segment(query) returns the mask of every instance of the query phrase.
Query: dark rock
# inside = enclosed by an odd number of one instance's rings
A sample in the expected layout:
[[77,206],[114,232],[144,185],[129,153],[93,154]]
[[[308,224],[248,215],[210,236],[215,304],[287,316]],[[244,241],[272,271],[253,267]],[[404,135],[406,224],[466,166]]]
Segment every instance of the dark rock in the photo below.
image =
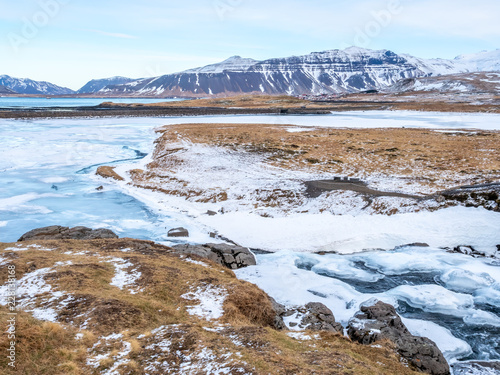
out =
[[457,253],[466,254],[464,255],[469,255],[476,258],[485,257],[495,257],[493,256],[477,250],[474,247],[461,245],[456,247],[452,250],[449,252]]
[[465,362],[458,362],[452,365],[454,375],[463,375],[486,374],[500,374],[500,362],[496,361],[495,362],[479,361],[467,361]]
[[339,323],[335,321],[335,317],[330,309],[321,303],[316,302],[312,302],[305,305],[306,310],[306,314],[301,321],[300,326],[310,330],[319,330],[326,331],[343,332],[343,326]]
[[282,330],[287,328],[284,322],[283,317],[286,311],[286,309],[284,305],[278,303],[274,298],[270,297],[269,298],[272,304],[272,306],[276,313],[274,320],[274,328],[278,330]]
[[22,235],[18,241],[46,240],[61,239],[75,239],[80,240],[103,239],[119,238],[112,230],[100,228],[94,230],[90,228],[79,226],[72,228],[55,225],[32,230]]
[[247,248],[239,246],[224,244],[210,244],[200,245],[182,244],[173,246],[174,250],[179,253],[186,254],[193,254],[213,261],[230,269],[236,269],[254,265],[256,265],[256,260],[252,252]]
[[406,244],[395,247],[395,249],[400,249],[408,247],[420,247],[425,248],[430,247],[429,244],[421,242],[416,242],[414,243]]
[[168,233],[168,237],[189,237],[189,233],[187,229],[180,227],[178,228],[174,228],[169,230]]
[[464,186],[440,192],[436,195],[443,197],[441,199],[451,203],[464,205],[468,207],[482,207],[488,210],[500,212],[500,183],[488,183],[482,184]]
[[343,333],[343,326],[339,323],[335,321],[335,318],[331,310],[322,303],[312,302],[304,306],[294,308],[290,308],[283,311],[283,309],[279,310],[281,319],[294,316],[294,320],[288,323],[288,327],[297,327],[305,330],[326,331]]
[[427,373],[437,375],[450,375],[450,368],[443,355],[434,342],[427,338],[423,337],[413,336],[408,330],[397,313],[393,306],[379,301],[370,306],[362,306],[360,311],[350,320],[347,328],[349,337],[353,340],[365,345],[369,345],[376,342],[387,339],[394,343],[399,354],[418,370]]
[[214,211],[208,210],[206,214],[210,216],[213,216],[217,215],[217,212]]
[[102,185],[96,188],[97,191],[102,191],[104,188]]

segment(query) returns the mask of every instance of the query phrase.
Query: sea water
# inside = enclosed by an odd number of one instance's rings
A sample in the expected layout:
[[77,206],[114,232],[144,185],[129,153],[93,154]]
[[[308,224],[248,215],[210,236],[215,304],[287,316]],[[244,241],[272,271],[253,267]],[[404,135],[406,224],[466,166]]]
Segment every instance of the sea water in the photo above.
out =
[[104,102],[144,104],[152,103],[180,101],[185,99],[166,99],[130,98],[60,98],[46,97],[48,98],[40,97],[0,97],[0,108],[21,108],[25,109],[32,108],[68,107],[87,107],[96,106]]

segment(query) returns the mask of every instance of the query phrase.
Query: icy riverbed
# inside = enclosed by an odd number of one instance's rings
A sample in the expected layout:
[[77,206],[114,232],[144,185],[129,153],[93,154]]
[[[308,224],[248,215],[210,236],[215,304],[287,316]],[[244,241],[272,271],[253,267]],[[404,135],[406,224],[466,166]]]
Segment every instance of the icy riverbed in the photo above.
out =
[[[458,207],[433,212],[411,213],[391,216],[358,214],[337,216],[327,213],[282,215],[270,218],[241,209],[224,215],[206,216],[206,211],[217,207],[135,188],[93,176],[98,165],[116,165],[125,170],[140,166],[152,151],[156,127],[168,124],[200,122],[209,123],[266,123],[298,125],[302,127],[424,127],[442,131],[449,129],[500,129],[500,115],[439,114],[406,112],[356,112],[317,116],[230,116],[169,118],[97,119],[65,119],[28,121],[0,120],[0,141],[3,147],[0,162],[0,242],[13,242],[23,233],[34,228],[54,224],[110,228],[120,235],[168,243],[167,229],[180,226],[188,228],[193,242],[210,242],[209,232],[215,230],[243,245],[278,252],[259,256],[259,265],[238,272],[238,276],[256,283],[281,302],[292,304],[317,301],[327,304],[343,324],[359,309],[359,303],[374,297],[397,305],[411,331],[434,339],[450,360],[461,358],[500,359],[500,261],[447,253],[439,248],[470,244],[492,255],[500,241],[500,214],[481,209]],[[395,247],[415,242],[427,242],[430,248]],[[313,251],[334,251],[344,254],[314,255]]]
[[305,304],[309,302],[321,302],[328,306],[343,325],[358,311],[361,303],[374,298],[396,306],[409,330],[416,335],[427,336],[436,342],[448,360],[453,361],[463,357],[486,360],[500,358],[500,259],[473,258],[467,255],[447,253],[441,249],[408,246],[388,251],[370,251],[346,255],[329,254],[321,255],[283,251],[272,254],[258,255],[258,265],[236,271],[238,277],[256,284],[281,303],[291,306]]

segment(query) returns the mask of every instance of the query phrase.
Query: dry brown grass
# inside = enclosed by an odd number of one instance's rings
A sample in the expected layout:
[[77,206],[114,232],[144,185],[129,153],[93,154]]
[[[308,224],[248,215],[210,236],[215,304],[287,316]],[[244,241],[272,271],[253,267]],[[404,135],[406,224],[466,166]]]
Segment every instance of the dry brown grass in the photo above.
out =
[[[182,374],[181,366],[194,365],[192,373],[211,373],[209,368],[231,368],[230,373],[269,374],[407,374],[414,373],[400,364],[399,359],[388,345],[381,349],[360,346],[338,335],[308,333],[312,339],[307,341],[299,341],[271,328],[273,316],[272,307],[266,295],[254,285],[238,280],[232,272],[206,260],[207,267],[187,262],[168,248],[151,242],[125,239],[84,241],[67,240],[55,241],[36,241],[40,245],[53,251],[44,251],[32,249],[21,251],[4,250],[18,244],[0,244],[0,254],[7,264],[0,266],[0,282],[6,282],[6,265],[15,265],[18,280],[28,273],[47,267],[53,268],[43,278],[53,291],[65,291],[64,298],[74,297],[66,306],[58,305],[59,300],[50,300],[51,294],[35,296],[30,302],[41,308],[54,307],[58,314],[57,323],[43,323],[34,319],[27,313],[20,311],[17,328],[17,369],[8,369],[5,356],[0,357],[0,373],[5,374],[97,374],[112,369],[120,374],[143,374],[145,367],[152,365],[159,368],[148,370],[150,374]],[[181,295],[203,285],[217,286],[227,291],[224,316],[218,321],[207,321],[188,314],[187,307],[198,302],[184,299]],[[110,258],[118,258],[131,263],[142,275],[136,284],[144,290],[132,295],[129,289],[122,290],[109,284],[116,272]],[[6,335],[0,335],[0,348],[3,352],[7,344]],[[109,334],[123,334],[121,338],[105,339]],[[4,325],[6,308],[1,308],[1,318]],[[95,363],[95,368],[86,364],[89,359]],[[75,336],[77,332],[84,334],[79,340]],[[165,363],[167,367],[161,369],[158,364]],[[23,248],[31,243],[19,243]]]
[[[169,102],[153,103],[142,105],[140,106],[155,107],[184,107],[188,108],[195,107],[206,107],[229,108],[233,107],[242,108],[299,108],[309,106],[314,104],[309,101],[296,98],[292,96],[280,95],[237,95],[223,98],[207,99],[197,99],[180,102]],[[104,103],[108,106],[125,107],[133,107],[138,105],[136,104]]]
[[[498,99],[491,95],[484,99],[480,96],[471,95],[465,98],[457,96],[456,93],[441,93],[437,95],[431,92],[406,92],[391,94],[356,94],[344,95],[336,99],[324,102],[306,100],[284,95],[235,95],[221,98],[199,99],[177,102],[166,102],[146,104],[128,104],[107,102],[103,103],[108,107],[122,108],[139,107],[147,107],[160,108],[164,107],[189,108],[197,107],[208,108],[234,108],[257,109],[288,109],[299,110],[304,108],[337,111],[368,110],[407,110],[445,112],[459,112],[472,113],[476,112],[499,113],[500,109]],[[488,89],[485,84],[478,81],[478,89]],[[443,78],[450,79],[449,75]],[[489,103],[492,99],[495,103]],[[460,76],[455,79],[460,80]]]
[[111,178],[120,181],[124,180],[123,178],[114,171],[115,167],[105,166],[99,166],[97,169],[96,174],[101,176],[102,177],[107,178]]
[[5,355],[10,341],[5,333],[6,329],[7,309],[0,306],[0,328],[2,333],[0,337],[0,347],[2,351],[0,358],[0,373],[4,374],[33,375],[71,375],[90,374],[85,368],[86,351],[87,347],[92,341],[84,340],[78,341],[74,340],[77,330],[71,327],[49,322],[40,322],[33,318],[27,313],[19,312],[17,316],[16,333],[16,365],[15,370],[8,366],[9,360]]
[[[374,174],[411,180],[436,191],[460,185],[495,181],[500,178],[500,131],[439,132],[426,129],[327,129],[321,128],[291,133],[286,130],[290,125],[250,124],[186,124],[164,127],[157,143],[153,161],[148,167],[148,171],[131,175],[135,181],[145,187],[148,179],[155,178],[170,180],[176,177],[171,172],[183,164],[182,153],[170,155],[169,150],[176,147],[181,139],[195,143],[228,148],[245,152],[256,152],[268,156],[267,163],[284,169],[331,173],[341,176],[351,176],[366,177]],[[179,191],[168,191],[168,182],[163,187],[168,194],[190,196],[200,194],[195,190],[191,191],[187,181],[175,181],[177,186],[182,185],[187,187]]]

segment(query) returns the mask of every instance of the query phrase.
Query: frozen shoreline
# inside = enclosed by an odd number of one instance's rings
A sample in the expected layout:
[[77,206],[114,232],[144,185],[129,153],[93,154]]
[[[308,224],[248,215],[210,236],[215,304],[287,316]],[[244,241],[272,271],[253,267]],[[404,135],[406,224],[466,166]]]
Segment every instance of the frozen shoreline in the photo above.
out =
[[[20,235],[27,230],[52,224],[102,226],[115,230],[122,236],[134,236],[139,232],[158,242],[173,244],[166,236],[167,229],[184,225],[191,233],[190,241],[198,243],[213,242],[208,232],[215,231],[243,245],[277,251],[268,257],[268,264],[262,263],[245,271],[259,273],[254,280],[273,296],[291,292],[296,285],[306,298],[323,302],[323,298],[308,291],[334,293],[329,306],[342,322],[358,305],[376,293],[358,292],[346,282],[295,267],[296,252],[335,251],[362,257],[368,254],[362,250],[377,248],[390,251],[397,246],[417,242],[427,242],[438,253],[456,259],[436,247],[447,246],[472,245],[491,253],[500,242],[500,214],[482,209],[459,207],[430,212],[408,213],[391,216],[356,213],[337,215],[325,213],[292,213],[266,218],[261,215],[265,211],[251,212],[242,208],[222,215],[208,216],[206,210],[219,211],[220,205],[210,203],[199,203],[114,182],[91,175],[74,175],[76,171],[94,164],[104,164],[134,156],[134,149],[151,154],[155,136],[152,127],[168,124],[200,122],[223,122],[292,124],[303,127],[335,126],[346,127],[417,126],[442,130],[472,129],[481,127],[489,130],[500,129],[500,115],[468,115],[458,116],[387,112],[383,113],[354,113],[323,116],[239,116],[192,118],[175,118],[19,121],[1,120],[0,139],[9,150],[9,157],[0,162],[0,168],[9,187],[1,189],[0,199],[9,211],[5,211],[9,216],[0,220],[0,227]],[[467,347],[427,321],[409,327],[414,332],[441,332],[442,343],[438,343],[451,359],[467,353]],[[345,277],[350,274],[370,278],[374,275],[361,272],[355,267],[340,262],[339,269],[323,264],[322,270]],[[405,275],[424,250],[416,249],[395,272]],[[119,165],[115,170],[126,177],[126,170],[142,167],[147,159]],[[486,285],[476,298],[497,298],[496,287]],[[471,280],[478,280],[478,291],[486,278],[473,276],[486,272],[479,267],[466,273]],[[380,263],[387,252],[377,251],[382,256],[371,258],[372,264],[387,273],[387,265]],[[400,288],[387,301],[410,296]],[[438,272],[442,276],[454,266],[453,262]],[[424,260],[425,265],[443,261],[443,257],[432,261]],[[456,287],[452,273],[446,280]],[[103,193],[96,192],[95,187],[104,185]],[[12,207],[13,200],[22,202],[21,206]],[[271,284],[283,289],[266,290]],[[427,296],[416,288],[415,296]],[[321,290],[312,288],[310,283],[317,283]],[[85,211],[88,204],[93,205],[91,212]],[[283,259],[272,263],[272,257]],[[498,276],[489,274],[498,283]],[[307,258],[314,254],[301,253]],[[469,314],[473,310],[463,307]],[[466,303],[469,297],[461,297]]]

